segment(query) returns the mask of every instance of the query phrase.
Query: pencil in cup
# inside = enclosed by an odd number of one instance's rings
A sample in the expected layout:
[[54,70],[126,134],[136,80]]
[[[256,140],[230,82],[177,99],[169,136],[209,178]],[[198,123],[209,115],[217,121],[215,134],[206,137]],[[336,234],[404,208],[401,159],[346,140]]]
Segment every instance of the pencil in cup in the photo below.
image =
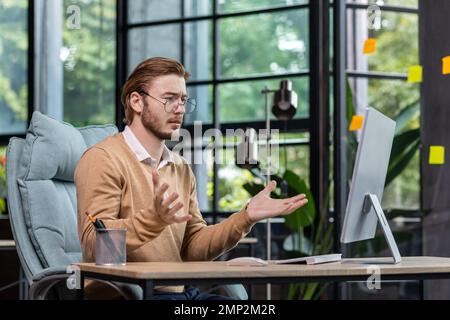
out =
[[91,215],[87,214],[89,219],[94,226],[97,232],[96,239],[96,264],[103,265],[126,265],[126,229],[107,229],[105,225],[101,220],[96,218]]

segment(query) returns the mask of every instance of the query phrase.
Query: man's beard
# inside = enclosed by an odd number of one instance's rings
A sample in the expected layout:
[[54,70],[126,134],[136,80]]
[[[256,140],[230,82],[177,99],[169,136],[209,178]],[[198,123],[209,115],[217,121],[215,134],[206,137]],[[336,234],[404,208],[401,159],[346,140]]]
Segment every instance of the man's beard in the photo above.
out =
[[144,107],[141,119],[143,126],[159,139],[162,140],[167,140],[171,139],[172,133],[164,132],[162,128],[162,126],[158,126],[157,121],[150,111],[149,109],[149,105],[146,103],[144,103]]

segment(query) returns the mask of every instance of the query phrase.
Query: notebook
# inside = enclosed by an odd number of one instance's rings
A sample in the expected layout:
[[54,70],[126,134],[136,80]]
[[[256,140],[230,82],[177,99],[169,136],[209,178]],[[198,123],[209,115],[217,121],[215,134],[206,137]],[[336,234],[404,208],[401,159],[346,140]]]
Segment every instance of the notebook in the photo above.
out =
[[305,263],[309,265],[317,264],[334,262],[341,261],[342,259],[342,254],[325,254],[327,255],[310,256],[297,258],[280,260],[274,260],[273,263],[276,264],[298,264]]

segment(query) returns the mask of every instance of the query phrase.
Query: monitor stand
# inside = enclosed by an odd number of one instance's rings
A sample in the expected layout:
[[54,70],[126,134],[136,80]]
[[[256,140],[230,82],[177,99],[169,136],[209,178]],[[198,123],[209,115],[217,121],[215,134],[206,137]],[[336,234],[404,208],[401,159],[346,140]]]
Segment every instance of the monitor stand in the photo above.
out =
[[401,257],[396,243],[384,213],[382,209],[381,205],[377,196],[373,194],[366,194],[366,196],[363,208],[363,212],[366,213],[370,212],[371,207],[373,206],[383,231],[384,235],[389,247],[394,260],[394,264],[401,263]]

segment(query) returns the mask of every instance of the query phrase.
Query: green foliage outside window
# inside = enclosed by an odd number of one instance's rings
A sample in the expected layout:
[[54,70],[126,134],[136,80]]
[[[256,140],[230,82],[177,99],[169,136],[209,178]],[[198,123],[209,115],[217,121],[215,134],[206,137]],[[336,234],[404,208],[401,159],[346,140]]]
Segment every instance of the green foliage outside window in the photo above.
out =
[[7,108],[13,113],[13,121],[24,122],[27,120],[27,97],[28,93],[27,80],[27,60],[28,40],[26,26],[26,14],[28,5],[26,0],[0,0],[0,54],[1,58],[0,63],[0,110]]
[[[81,19],[80,29],[70,29],[64,24],[63,39],[63,48],[68,54],[63,62],[64,66],[64,120],[69,122],[76,126],[82,126],[92,124],[115,123],[115,85],[116,43],[115,39],[116,7],[116,0],[97,0],[99,1],[80,2],[76,3],[80,7]],[[64,0],[64,9],[75,3],[72,0]]]

